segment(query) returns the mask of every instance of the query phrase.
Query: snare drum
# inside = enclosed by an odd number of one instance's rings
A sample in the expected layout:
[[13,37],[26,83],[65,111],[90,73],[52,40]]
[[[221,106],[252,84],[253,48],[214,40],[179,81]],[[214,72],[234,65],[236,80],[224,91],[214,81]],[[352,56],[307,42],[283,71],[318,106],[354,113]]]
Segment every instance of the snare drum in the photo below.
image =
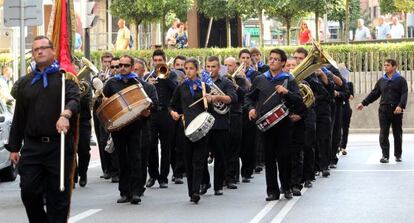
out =
[[265,132],[276,124],[289,114],[289,111],[287,107],[282,103],[271,110],[264,115],[259,119],[256,122],[257,127],[258,127],[261,132]]
[[151,99],[148,97],[141,84],[135,84],[137,85],[132,85],[111,96],[111,97],[103,101],[103,102],[97,110],[96,113],[100,120],[103,124],[106,129],[110,132],[116,131],[122,128],[138,118],[143,110],[147,109],[152,103]]
[[188,137],[190,141],[195,142],[199,140],[205,136],[213,126],[215,120],[213,116],[210,113],[206,112],[202,112],[202,113],[192,120],[185,130],[185,134],[187,138]]

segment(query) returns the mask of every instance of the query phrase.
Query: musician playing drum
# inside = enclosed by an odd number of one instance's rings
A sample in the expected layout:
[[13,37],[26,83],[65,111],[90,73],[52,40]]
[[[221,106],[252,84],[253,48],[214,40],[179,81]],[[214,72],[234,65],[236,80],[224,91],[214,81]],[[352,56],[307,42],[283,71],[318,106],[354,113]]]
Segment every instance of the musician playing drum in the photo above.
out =
[[[142,179],[142,151],[140,139],[140,135],[142,128],[142,123],[140,119],[137,119],[119,130],[111,133],[115,147],[118,152],[120,173],[119,178],[119,189],[121,198],[117,199],[117,203],[122,203],[131,202],[131,204],[137,204],[141,201],[140,196],[142,192],[143,183]],[[120,74],[116,75],[108,81],[103,90],[103,92],[106,97],[110,97],[123,89],[132,85],[142,84],[144,90],[152,101],[155,107],[157,104],[157,96],[155,91],[151,91],[147,83],[138,78],[138,77],[135,73],[131,73],[133,64],[133,58],[127,55],[121,57],[119,65],[120,69]],[[140,115],[147,118],[151,113],[150,109],[144,109]]]
[[[255,78],[253,82],[250,90],[246,95],[246,102],[249,109],[249,119],[252,120],[259,118],[277,106],[284,102],[289,109],[300,106],[302,102],[298,87],[294,79],[290,74],[283,72],[283,68],[287,59],[286,53],[282,50],[278,49],[272,49],[268,58],[270,70]],[[285,197],[289,199],[292,198],[290,179],[290,171],[291,167],[289,147],[291,138],[292,121],[288,118],[284,118],[273,127],[262,133],[263,142],[265,153],[265,160],[266,170],[265,170],[267,190],[267,201],[278,200],[280,195],[277,179],[277,171],[276,160],[279,168],[281,185],[285,192]],[[276,91],[277,94],[271,95]]]
[[[175,121],[179,120],[182,113],[185,119],[185,125],[187,125],[193,121],[196,117],[205,111],[204,103],[198,103],[191,107],[189,107],[192,103],[203,97],[202,90],[202,84],[200,79],[198,76],[199,68],[199,64],[197,60],[192,58],[185,61],[185,70],[187,77],[183,82],[183,83],[178,86],[173,95],[169,109],[170,110],[170,114]],[[203,176],[204,163],[206,162],[207,152],[207,137],[203,137],[197,141],[193,142],[187,137],[184,140],[184,154],[185,166],[187,175],[188,193],[192,202],[197,203],[200,199],[200,187]],[[210,88],[206,85],[206,91],[209,92]],[[212,96],[208,98],[210,100],[215,96]]]

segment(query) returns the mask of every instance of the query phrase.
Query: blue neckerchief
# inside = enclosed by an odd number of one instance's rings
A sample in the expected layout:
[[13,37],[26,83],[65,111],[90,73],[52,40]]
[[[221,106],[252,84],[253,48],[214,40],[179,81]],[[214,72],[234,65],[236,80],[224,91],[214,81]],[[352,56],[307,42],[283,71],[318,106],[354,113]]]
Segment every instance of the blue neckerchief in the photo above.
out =
[[33,72],[35,76],[34,77],[31,82],[31,86],[32,85],[38,81],[38,80],[43,79],[43,86],[45,89],[48,85],[47,75],[58,72],[60,68],[59,64],[57,60],[55,60],[52,64],[45,68],[46,69],[42,72],[39,71],[36,66]]
[[291,76],[287,73],[283,71],[282,71],[275,76],[273,77],[270,72],[270,70],[264,73],[264,75],[267,79],[273,83],[280,80],[283,80],[290,77]]
[[246,73],[246,77],[251,81],[252,81],[251,77],[252,79],[252,74],[253,74],[255,70],[251,67],[249,67]]
[[262,68],[264,66],[264,62],[260,61],[257,63],[257,67],[260,68]]
[[207,85],[211,86],[213,83],[213,81],[211,77],[210,73],[209,73],[206,71],[202,71],[200,75],[201,77],[201,81],[206,83]]
[[115,79],[120,80],[127,79],[125,80],[134,79],[138,78],[137,74],[133,73],[129,73],[128,75],[124,75],[118,74],[114,76]]
[[321,70],[325,73],[323,74],[329,75],[327,74],[331,73],[326,67],[322,67]]
[[397,77],[401,76],[399,72],[396,71],[396,72],[391,78],[390,80],[385,72],[384,76],[383,74],[383,78],[387,80],[388,81],[392,81],[396,79]]
[[194,83],[197,87],[197,88],[201,90],[202,89],[201,82],[201,81],[198,77],[196,80],[192,80],[188,78],[186,78],[183,82],[183,84],[187,85],[189,88],[192,95],[193,97],[195,94],[193,87]]

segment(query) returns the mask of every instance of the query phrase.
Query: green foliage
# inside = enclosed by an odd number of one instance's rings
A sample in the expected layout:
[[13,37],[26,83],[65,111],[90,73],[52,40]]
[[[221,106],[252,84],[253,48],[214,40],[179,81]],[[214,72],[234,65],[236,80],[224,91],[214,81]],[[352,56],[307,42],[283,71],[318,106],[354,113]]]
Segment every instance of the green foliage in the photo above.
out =
[[[345,21],[345,1],[341,1],[338,5],[337,7],[333,8],[333,10],[329,11],[328,14],[328,20],[333,21]],[[360,7],[360,1],[358,0],[348,0],[349,2],[349,12],[350,16],[349,20],[351,23],[350,25],[356,24],[357,19],[361,18]]]
[[393,13],[399,12],[399,11],[395,5],[395,0],[380,0],[380,9],[382,14]]
[[412,0],[395,0],[395,4],[396,8],[400,11],[405,13],[414,12],[414,1]]
[[237,9],[238,9],[237,5],[241,1],[229,0],[228,1],[222,0],[197,0],[197,5],[198,11],[205,15],[208,18],[212,18],[215,20],[223,19],[227,17],[230,18],[234,17],[238,14],[239,14]]
[[142,21],[153,21],[160,16],[160,12],[157,8],[153,1],[139,0],[113,0],[110,8],[111,14],[112,14],[121,18],[138,26]]

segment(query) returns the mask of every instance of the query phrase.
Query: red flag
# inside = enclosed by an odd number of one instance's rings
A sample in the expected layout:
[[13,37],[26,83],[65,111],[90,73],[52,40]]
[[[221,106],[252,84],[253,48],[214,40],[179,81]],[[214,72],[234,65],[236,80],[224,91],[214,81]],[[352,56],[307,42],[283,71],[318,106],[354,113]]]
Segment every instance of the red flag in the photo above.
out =
[[71,63],[71,56],[70,45],[69,47],[70,40],[68,26],[67,14],[67,10],[68,4],[67,6],[66,0],[61,0],[61,13],[60,17],[61,21],[60,25],[59,42],[59,47],[60,47],[58,56],[58,60],[61,67],[64,70],[75,74],[73,65]]

